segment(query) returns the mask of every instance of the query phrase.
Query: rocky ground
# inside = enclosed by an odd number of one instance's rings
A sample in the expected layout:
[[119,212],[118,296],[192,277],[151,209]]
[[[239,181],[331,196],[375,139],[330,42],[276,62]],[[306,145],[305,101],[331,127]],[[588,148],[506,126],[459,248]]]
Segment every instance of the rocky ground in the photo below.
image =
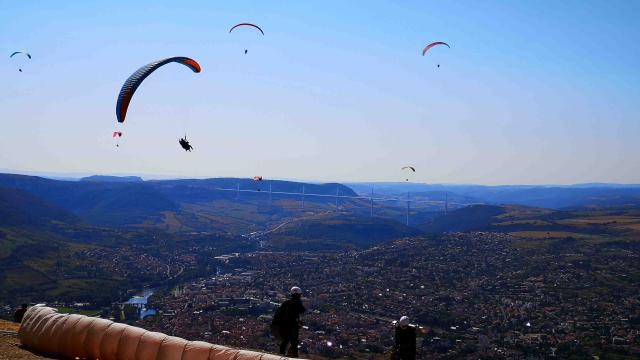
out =
[[19,325],[9,321],[0,320],[0,360],[47,360],[48,358],[36,355],[25,349],[20,346],[20,343],[17,337],[17,333]]

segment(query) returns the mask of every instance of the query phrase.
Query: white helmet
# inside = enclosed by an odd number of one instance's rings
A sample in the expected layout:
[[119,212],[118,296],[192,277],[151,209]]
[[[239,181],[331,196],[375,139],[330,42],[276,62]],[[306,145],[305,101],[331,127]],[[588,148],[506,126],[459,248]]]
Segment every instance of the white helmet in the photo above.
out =
[[410,323],[410,321],[408,317],[406,316],[402,316],[398,322],[400,326],[408,326]]
[[300,288],[296,286],[292,287],[290,291],[292,295],[295,294],[302,294],[302,292],[301,288]]

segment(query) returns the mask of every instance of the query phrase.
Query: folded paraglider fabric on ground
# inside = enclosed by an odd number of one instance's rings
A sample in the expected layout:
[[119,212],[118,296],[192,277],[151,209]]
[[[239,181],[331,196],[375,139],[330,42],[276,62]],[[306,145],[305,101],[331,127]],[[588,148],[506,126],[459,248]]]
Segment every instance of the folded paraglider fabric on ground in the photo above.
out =
[[174,359],[191,360],[281,360],[288,358],[258,352],[234,349],[199,341],[189,341],[179,338],[103,319],[79,315],[59,314],[55,309],[44,306],[32,306],[25,314],[18,335],[22,344],[37,352],[61,358],[69,358],[111,360],[126,359],[149,360],[170,360]]

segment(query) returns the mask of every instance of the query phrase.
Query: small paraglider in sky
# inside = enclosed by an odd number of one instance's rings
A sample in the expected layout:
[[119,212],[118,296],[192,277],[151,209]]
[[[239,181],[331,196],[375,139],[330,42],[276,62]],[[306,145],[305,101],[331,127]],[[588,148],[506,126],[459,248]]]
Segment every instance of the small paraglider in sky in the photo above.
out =
[[405,181],[409,182],[409,174],[415,173],[415,168],[411,166],[405,166],[400,169],[405,172],[406,176],[406,180]]
[[[24,51],[14,51],[10,56],[10,58],[15,58],[13,57],[19,54],[20,54],[27,57],[29,59],[31,59],[32,58],[30,54],[28,52]],[[22,68],[18,68],[19,72],[23,72]]]
[[114,131],[112,136],[113,138],[117,138],[117,142],[116,147],[119,147],[119,138],[122,137],[122,132],[120,131]]
[[[447,43],[439,41],[428,44],[424,49],[423,48],[422,55],[425,56],[427,52],[428,51],[435,46],[442,45],[447,46],[449,49],[450,47]],[[441,64],[437,64],[438,69],[440,65]]]
[[[235,29],[239,27],[252,27],[260,31],[260,32],[263,36],[265,35],[263,30],[258,26],[254,24],[250,23],[240,23],[235,25],[229,30],[229,34],[230,33]],[[248,53],[248,49],[244,49],[244,54],[246,54]]]

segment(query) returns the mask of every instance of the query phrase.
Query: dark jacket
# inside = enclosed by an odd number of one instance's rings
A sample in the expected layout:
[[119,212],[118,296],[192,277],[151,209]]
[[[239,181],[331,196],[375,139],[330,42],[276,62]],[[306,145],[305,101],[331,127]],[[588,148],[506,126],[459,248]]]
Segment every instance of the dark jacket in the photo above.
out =
[[26,311],[26,308],[19,308],[15,311],[14,316],[14,322],[19,323],[21,323],[24,315]]
[[281,326],[286,329],[293,330],[297,330],[299,326],[300,315],[304,313],[306,310],[302,303],[301,299],[298,297],[293,297],[285,301],[282,305],[282,322]]
[[416,331],[414,327],[408,325],[404,330],[401,326],[397,326],[395,330],[395,342],[394,349],[398,357],[403,360],[412,359],[412,360],[416,358]]

